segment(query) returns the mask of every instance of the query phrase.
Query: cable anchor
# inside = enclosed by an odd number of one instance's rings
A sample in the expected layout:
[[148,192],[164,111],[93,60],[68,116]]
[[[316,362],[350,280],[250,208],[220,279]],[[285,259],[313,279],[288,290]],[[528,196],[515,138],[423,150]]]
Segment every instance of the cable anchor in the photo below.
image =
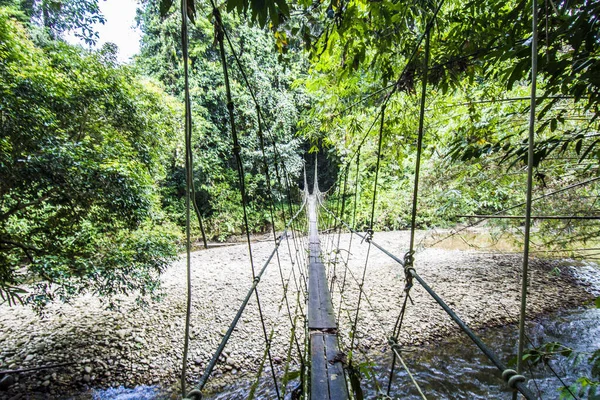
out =
[[184,400],[202,400],[202,394],[198,389],[194,389],[188,393]]
[[526,382],[526,377],[517,373],[515,370],[511,369],[505,369],[502,373],[502,377],[507,383],[510,388],[516,390],[517,388],[518,383],[521,383]]
[[412,250],[407,252],[404,256],[404,264],[405,282],[406,282],[404,290],[407,294],[413,286],[413,272],[416,272],[413,266],[414,262],[414,255],[416,251]]
[[374,233],[374,230],[370,228],[368,229],[367,229],[362,241],[361,240],[361,244],[365,241],[369,243],[372,241]]

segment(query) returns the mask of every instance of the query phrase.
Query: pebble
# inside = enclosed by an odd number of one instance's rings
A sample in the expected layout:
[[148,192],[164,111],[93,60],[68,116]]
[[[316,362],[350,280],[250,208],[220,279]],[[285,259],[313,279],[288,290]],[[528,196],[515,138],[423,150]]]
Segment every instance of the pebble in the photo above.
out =
[[[10,369],[48,364],[75,361],[78,365],[48,370],[23,375],[20,383],[10,374],[1,378],[0,389],[9,390],[7,398],[32,393],[41,388],[76,394],[82,390],[82,383],[96,387],[148,384],[168,385],[177,382],[181,364],[185,307],[185,263],[178,262],[163,275],[163,288],[168,295],[162,303],[151,303],[148,309],[139,309],[134,297],[121,296],[116,311],[105,310],[106,301],[86,296],[67,305],[49,305],[49,319],[41,320],[30,308],[0,306],[1,362]],[[430,249],[418,254],[415,267],[426,281],[461,314],[480,326],[507,323],[507,318],[497,305],[499,298],[507,309],[518,308],[518,296],[514,295],[520,260],[510,255],[484,255],[475,253]],[[238,298],[250,282],[245,245],[198,252],[195,256],[193,319],[193,338],[190,342],[190,371],[197,377],[213,354],[239,305]],[[215,386],[257,370],[264,353],[264,338],[255,304],[250,303],[215,370]],[[426,343],[457,333],[455,326],[416,284],[411,294],[416,305],[408,307],[400,340],[404,343]],[[401,292],[404,285],[404,273],[383,254],[372,253],[365,285],[372,303],[383,321],[393,321],[397,316],[401,302],[388,294]],[[276,325],[272,350],[278,371],[282,368],[289,343],[289,315],[276,316],[281,295],[279,274],[268,269],[260,282],[261,301],[269,330]],[[529,298],[532,314],[546,312],[563,305],[578,304],[588,296],[561,275],[549,280],[544,269],[532,262],[532,285],[545,281],[546,288],[561,293],[554,299],[533,293]],[[373,352],[382,350],[387,344],[379,331],[378,324],[365,324],[373,315],[367,304],[362,310],[357,337],[362,348]],[[360,244],[355,242],[348,266],[359,275],[364,265]],[[380,244],[401,243],[408,237],[404,232],[380,232],[377,237]],[[255,250],[257,259],[266,259],[271,250],[271,243],[258,243]],[[350,282],[348,286],[349,309],[354,310],[358,291]],[[290,266],[286,254],[281,252],[282,267]],[[219,259],[226,260],[216,268],[205,268]],[[339,329],[348,332],[348,321],[342,320]],[[339,293],[336,289],[333,304],[340,305]],[[297,329],[298,340],[303,343],[303,330]],[[342,246],[349,237],[342,235]],[[289,299],[295,301],[296,292]]]

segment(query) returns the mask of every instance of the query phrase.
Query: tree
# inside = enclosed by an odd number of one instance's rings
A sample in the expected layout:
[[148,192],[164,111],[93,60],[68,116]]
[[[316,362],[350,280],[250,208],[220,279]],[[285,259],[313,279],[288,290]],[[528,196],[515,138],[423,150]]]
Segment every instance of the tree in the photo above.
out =
[[107,295],[139,290],[142,295],[154,293],[157,287],[157,276],[174,257],[176,233],[161,214],[156,183],[165,175],[164,162],[173,147],[173,133],[177,128],[178,105],[151,82],[139,80],[128,67],[116,67],[105,54],[88,52],[56,41],[38,49],[28,37],[25,28],[13,18],[10,9],[0,8],[0,109],[1,117],[0,162],[0,286],[8,288],[24,282],[32,283],[36,288],[27,299],[41,303],[57,297],[65,299],[86,291]]
[[[190,28],[190,80],[194,126],[193,139],[193,150],[195,161],[194,178],[197,189],[197,202],[206,221],[209,235],[221,239],[240,232],[242,209],[230,134],[220,56],[214,42],[214,26],[208,18],[198,18]],[[289,54],[287,59],[280,58],[271,35],[263,29],[252,27],[236,16],[224,14],[224,23],[262,111],[267,156],[271,170],[271,177],[275,178],[274,168],[276,159],[285,164],[292,180],[296,181],[302,169],[301,150],[302,140],[296,137],[296,124],[300,111],[308,106],[308,98],[301,89],[292,86],[295,77],[305,65],[301,54]],[[258,124],[255,105],[231,50],[227,47],[227,61],[230,67],[236,122],[240,135],[250,213],[250,226],[253,231],[262,231],[269,225],[268,209],[269,195],[266,191],[264,171],[258,136]],[[178,97],[183,97],[179,19],[179,13],[166,9],[164,18],[160,17],[159,3],[150,1],[146,3],[139,20],[143,33],[141,54],[137,61],[141,69],[163,82],[170,93]],[[184,186],[183,153],[173,154],[170,175],[164,183],[165,205],[176,219],[182,217]],[[281,201],[286,195],[284,182],[273,182],[275,201]]]

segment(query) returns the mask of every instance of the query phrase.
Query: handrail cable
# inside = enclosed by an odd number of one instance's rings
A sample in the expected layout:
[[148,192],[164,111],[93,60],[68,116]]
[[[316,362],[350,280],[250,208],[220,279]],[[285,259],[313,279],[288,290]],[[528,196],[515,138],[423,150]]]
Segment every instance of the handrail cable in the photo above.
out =
[[301,207],[293,217],[288,222],[285,229],[279,237],[276,245],[254,279],[252,284],[238,310],[228,329],[222,339],[217,349],[213,355],[211,360],[207,366],[196,388],[186,395],[190,399],[197,400],[201,400],[201,392],[208,380],[216,364],[239,321],[252,295],[255,291],[266,269],[274,257],[277,250],[295,220],[305,208],[307,202],[304,202]]
[[[502,372],[507,370],[506,366],[498,357],[466,324],[446,303],[437,293],[430,288],[427,284],[417,273],[413,268],[408,271],[412,276],[441,307],[459,327],[480,349],[493,364]],[[511,383],[524,395],[526,399],[531,400],[535,399],[535,397],[524,383],[519,381]],[[389,257],[404,267],[405,262],[381,246],[371,241],[373,245]],[[353,229],[345,221],[339,220],[337,221],[342,224],[348,229]],[[355,231],[359,237],[365,238],[366,236]],[[332,213],[324,205],[325,212]]]

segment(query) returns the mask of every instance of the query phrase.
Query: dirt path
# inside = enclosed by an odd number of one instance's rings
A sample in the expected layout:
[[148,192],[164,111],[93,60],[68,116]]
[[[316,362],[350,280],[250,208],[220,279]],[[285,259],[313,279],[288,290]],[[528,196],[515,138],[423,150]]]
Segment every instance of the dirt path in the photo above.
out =
[[[163,276],[164,299],[145,309],[138,308],[133,297],[121,299],[119,311],[107,311],[102,302],[91,297],[80,298],[69,305],[52,305],[48,318],[41,320],[27,307],[0,307],[0,369],[28,368],[33,366],[74,362],[72,366],[17,375],[18,381],[0,393],[1,399],[36,398],[70,398],[69,394],[82,393],[91,388],[156,384],[166,388],[176,387],[181,360],[185,303],[185,263],[179,260]],[[415,267],[420,274],[468,324],[475,328],[513,322],[518,313],[520,257],[438,249],[428,249],[417,254]],[[193,256],[193,302],[190,353],[190,382],[197,380],[237,310],[252,281],[245,245],[197,251]],[[368,301],[363,300],[359,317],[357,338],[361,349],[367,351],[386,350],[386,339],[400,310],[405,277],[401,267],[376,249],[372,248],[364,286]],[[226,355],[216,370],[212,388],[216,391],[221,383],[245,376],[252,377],[263,355],[264,340],[254,296],[226,348]],[[564,268],[560,273],[552,263],[533,260],[528,310],[531,317],[564,307],[579,305],[591,296],[576,284]],[[458,332],[453,323],[419,285],[410,291],[414,304],[409,306],[400,338],[404,344],[423,344]],[[290,318],[282,301],[281,276],[276,263],[272,262],[259,284],[260,300],[268,329],[275,328],[272,351],[278,373],[283,370],[290,338]],[[354,316],[359,286],[351,276],[362,277],[367,246],[354,237],[347,276],[339,328],[343,348],[348,345],[349,318]],[[375,234],[375,240],[402,258],[408,238],[407,232],[388,232]],[[258,243],[253,246],[256,266],[260,267],[271,251],[272,243]],[[293,318],[297,297],[304,310],[304,292],[296,290],[296,281],[291,279],[288,299]],[[291,274],[290,257],[285,244],[280,252],[284,280]],[[339,288],[343,279],[343,265],[336,266],[337,283],[333,295],[335,310],[340,304]],[[349,239],[349,235],[343,235],[341,248]],[[327,238],[322,238],[323,248],[327,248]],[[301,346],[303,332],[297,332]],[[334,252],[324,256],[335,258]]]

